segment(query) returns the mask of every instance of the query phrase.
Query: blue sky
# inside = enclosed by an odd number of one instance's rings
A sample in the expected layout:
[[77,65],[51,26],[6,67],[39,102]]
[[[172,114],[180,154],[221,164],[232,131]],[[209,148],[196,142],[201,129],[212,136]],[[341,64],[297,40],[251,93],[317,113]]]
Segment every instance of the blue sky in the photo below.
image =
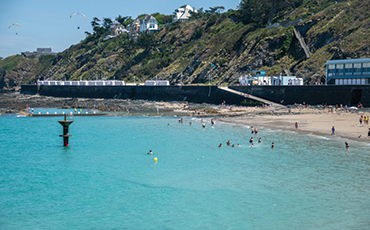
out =
[[[188,4],[197,9],[201,8],[208,9],[215,6],[223,6],[227,9],[236,9],[240,0],[188,0],[184,1],[164,0],[0,0],[0,57],[4,58],[15,54],[19,54],[24,51],[36,51],[36,48],[46,48],[51,47],[54,52],[60,52],[66,49],[72,45],[78,43],[85,38],[85,31],[93,32],[90,23],[93,17],[101,18],[106,17],[113,19],[119,15],[135,18],[139,15],[144,13],[149,14],[157,12],[168,15],[173,13],[180,6]],[[80,12],[86,15],[86,19],[80,15],[76,15],[72,18],[68,17],[75,12]],[[14,23],[19,23],[21,27],[17,26],[7,27]]]

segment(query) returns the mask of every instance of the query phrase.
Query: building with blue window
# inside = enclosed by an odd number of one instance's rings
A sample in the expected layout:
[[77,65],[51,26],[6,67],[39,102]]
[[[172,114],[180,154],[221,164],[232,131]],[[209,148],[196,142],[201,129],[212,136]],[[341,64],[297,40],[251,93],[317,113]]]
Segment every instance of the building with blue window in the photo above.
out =
[[333,60],[327,61],[326,65],[327,71],[327,84],[344,85],[366,85],[370,84],[370,58],[365,58],[361,59],[355,59],[337,60]]

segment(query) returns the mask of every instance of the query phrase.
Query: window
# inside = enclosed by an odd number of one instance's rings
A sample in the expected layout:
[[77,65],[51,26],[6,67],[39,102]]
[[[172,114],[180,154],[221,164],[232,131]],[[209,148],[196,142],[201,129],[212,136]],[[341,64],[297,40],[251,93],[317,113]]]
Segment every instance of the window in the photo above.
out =
[[343,75],[344,70],[343,69],[344,65],[342,64],[337,64],[336,67],[336,75]]
[[335,75],[335,65],[329,65],[328,68],[328,76],[330,77],[334,75]]
[[345,64],[345,75],[352,75],[352,64]]
[[363,67],[362,70],[363,74],[370,74],[370,63],[363,63]]
[[354,68],[353,71],[354,73],[352,74],[357,75],[361,75],[361,64],[354,64]]

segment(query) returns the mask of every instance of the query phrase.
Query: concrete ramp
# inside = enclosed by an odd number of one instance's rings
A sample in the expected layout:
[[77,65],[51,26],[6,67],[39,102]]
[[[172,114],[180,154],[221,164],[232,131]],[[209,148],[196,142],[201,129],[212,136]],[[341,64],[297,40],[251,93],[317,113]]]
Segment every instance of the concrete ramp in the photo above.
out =
[[237,95],[244,96],[253,100],[261,102],[266,104],[271,105],[275,107],[285,107],[285,106],[278,103],[277,103],[261,98],[248,94],[238,91],[231,89],[227,87],[217,87],[220,89]]

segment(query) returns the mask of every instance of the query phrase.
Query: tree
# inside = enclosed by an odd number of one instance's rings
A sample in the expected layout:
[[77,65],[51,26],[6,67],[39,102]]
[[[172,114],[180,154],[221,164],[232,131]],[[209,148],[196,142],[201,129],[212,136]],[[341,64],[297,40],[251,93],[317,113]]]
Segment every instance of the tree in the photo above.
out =
[[149,55],[151,49],[154,44],[154,35],[145,31],[144,33],[140,34],[140,35],[137,40],[137,43],[139,47],[144,49],[147,56],[148,55]]
[[113,22],[112,21],[110,18],[103,18],[103,26],[105,29],[109,29]]
[[197,39],[201,37],[203,35],[204,29],[202,26],[197,25],[194,29],[193,33],[190,39]]
[[99,21],[100,23],[100,19],[96,17],[95,16],[91,22],[91,25],[93,28],[97,26],[100,26]]
[[289,9],[297,8],[299,6],[303,4],[303,0],[241,0],[238,11],[237,15],[239,19],[245,23],[254,23],[264,25],[268,23],[272,23],[272,21],[275,15],[285,11]]
[[122,24],[124,24],[125,21],[131,18],[132,17],[126,16],[127,17],[122,17],[120,14],[119,16],[115,18],[115,20]]
[[206,10],[206,13],[210,14],[221,13],[222,13],[223,9],[224,10],[226,9],[222,6],[218,6],[214,7],[210,7],[210,10]]
[[135,45],[136,45],[134,40],[132,39],[128,39],[123,42],[122,47],[124,50],[124,51],[120,53],[120,56],[123,60],[125,55],[129,56],[128,57],[129,67],[128,66],[126,74],[127,76],[129,75],[128,72],[130,68],[131,70],[131,55],[134,54],[135,49]]
[[91,33],[87,31],[84,32],[86,36],[87,37],[91,35]]

